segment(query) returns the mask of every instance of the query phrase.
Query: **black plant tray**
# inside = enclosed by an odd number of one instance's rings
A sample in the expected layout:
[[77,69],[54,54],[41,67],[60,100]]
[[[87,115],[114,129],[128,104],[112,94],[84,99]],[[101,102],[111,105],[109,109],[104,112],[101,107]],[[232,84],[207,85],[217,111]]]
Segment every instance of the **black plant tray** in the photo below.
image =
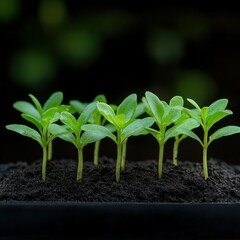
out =
[[8,202],[0,201],[0,239],[87,239],[109,239],[113,240],[118,239],[189,239],[240,239],[240,203],[155,203],[128,203],[96,202],[92,203],[68,202],[22,202],[14,201]]

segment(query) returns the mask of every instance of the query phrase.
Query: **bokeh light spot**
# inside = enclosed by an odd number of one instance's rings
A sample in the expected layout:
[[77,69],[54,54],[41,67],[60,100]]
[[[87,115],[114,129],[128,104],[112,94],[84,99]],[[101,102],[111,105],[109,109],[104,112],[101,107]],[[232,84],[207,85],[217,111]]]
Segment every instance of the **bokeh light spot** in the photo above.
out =
[[195,70],[190,70],[186,71],[183,71],[176,76],[173,87],[175,94],[183,96],[186,100],[186,98],[191,98],[198,102],[201,105],[207,104],[210,100],[214,99],[215,96],[217,91],[217,86],[214,80],[210,78],[211,77],[201,71]]
[[78,29],[70,29],[65,31],[61,33],[59,37],[58,42],[59,51],[67,63],[68,64],[79,67],[85,68],[91,65],[97,58],[101,52],[101,40],[99,36],[86,30],[87,29],[76,28]]
[[150,56],[151,57],[159,63],[163,64],[167,64],[173,62],[179,61],[183,57],[184,53],[184,45],[182,40],[178,34],[172,31],[168,30],[160,30],[150,35],[147,41],[147,49]]
[[55,75],[55,65],[53,61],[49,55],[42,52],[36,51],[32,51],[26,50],[28,51],[23,51],[16,54],[12,59],[10,66],[10,73],[14,81],[18,84],[27,88],[28,89],[32,89],[43,88],[52,80]]
[[42,0],[39,5],[39,17],[41,22],[48,27],[52,27],[56,26],[60,24],[64,21],[66,14],[66,7],[64,1],[60,0]]
[[20,7],[19,0],[0,0],[0,22],[7,22],[13,20],[18,15],[20,11]]

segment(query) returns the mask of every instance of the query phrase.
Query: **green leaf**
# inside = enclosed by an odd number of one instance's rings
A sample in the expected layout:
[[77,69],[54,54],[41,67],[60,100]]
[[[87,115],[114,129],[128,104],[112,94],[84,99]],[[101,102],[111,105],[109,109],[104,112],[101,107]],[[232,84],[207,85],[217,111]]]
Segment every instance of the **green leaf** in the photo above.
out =
[[224,127],[220,129],[219,129],[212,134],[209,139],[209,144],[213,141],[217,139],[222,137],[231,135],[235,134],[240,133],[240,127],[238,126],[227,126],[225,127]]
[[203,107],[201,110],[201,117],[204,123],[206,123],[207,119],[208,109],[208,107]]
[[109,123],[104,126],[105,127],[106,127],[109,131],[114,132],[117,130],[115,126],[113,124]]
[[148,128],[145,128],[146,131],[156,138],[156,139],[158,142],[162,139],[160,139],[161,135],[160,131],[158,131],[152,128],[146,127]]
[[167,126],[168,126],[177,121],[181,116],[181,112],[182,108],[180,107],[170,107],[165,113],[163,119],[162,123],[163,123]]
[[26,120],[32,123],[33,124],[38,128],[39,132],[43,133],[42,132],[42,128],[41,121],[37,118],[35,116],[23,113],[23,114],[20,115]]
[[202,119],[200,113],[200,112],[202,112],[197,109],[188,109],[184,108],[184,112],[192,118],[199,122],[200,125],[202,123]]
[[92,134],[92,137],[95,133],[97,138],[102,137],[100,138],[108,137],[114,141],[115,143],[116,141],[116,136],[107,128],[106,127],[94,124],[86,124],[84,125],[80,128],[84,131]]
[[146,97],[142,97],[142,102],[144,106],[144,110],[148,115],[153,116],[153,114],[151,110],[147,100]]
[[50,108],[59,106],[63,100],[63,93],[60,91],[53,93],[47,100],[44,105],[43,107],[43,111],[45,111]]
[[105,119],[106,117],[106,120],[114,125],[116,124],[115,121],[116,116],[114,110],[113,111],[112,107],[105,103],[98,102],[97,105],[97,107],[99,111],[104,117]]
[[9,124],[11,125],[6,125],[6,127],[7,129],[18,133],[24,136],[29,137],[35,140],[42,146],[41,136],[36,130],[24,125],[20,124]]
[[139,135],[144,134],[146,130],[144,129],[149,127],[154,124],[154,119],[151,117],[146,117],[148,118],[141,119],[137,119],[135,120],[126,127],[124,129],[122,132],[121,137],[121,141],[123,141],[127,138],[131,136],[135,136]]
[[130,121],[130,120],[133,116],[136,110],[137,104],[137,95],[135,94],[131,94],[122,101],[122,102],[118,107],[116,113],[116,115],[121,115],[122,113],[125,117],[126,122]]
[[73,110],[79,114],[81,114],[86,107],[87,105],[87,103],[83,103],[77,100],[72,100],[68,103],[70,103],[70,105],[73,109]]
[[77,133],[79,130],[80,125],[77,122],[77,121],[74,116],[70,113],[66,111],[62,112],[60,117],[60,121],[66,125],[75,133]]
[[221,111],[225,110],[225,107],[226,109],[228,103],[228,99],[220,99],[218,100],[217,100],[210,105],[209,108],[208,115],[211,115],[219,111]]
[[206,123],[208,131],[212,126],[223,118],[233,113],[231,112],[233,111],[227,110],[222,110],[224,111],[219,111],[212,114],[207,117],[207,121]]
[[183,107],[184,103],[184,101],[182,97],[180,96],[175,96],[170,100],[169,105],[172,107],[176,106]]
[[81,126],[86,123],[89,119],[92,113],[96,108],[96,102],[91,102],[93,103],[88,104],[80,115],[78,119],[77,120],[80,126]]
[[36,107],[40,115],[42,115],[43,110],[41,105],[37,98],[33,95],[31,94],[29,94],[29,96],[32,100]]
[[49,109],[44,112],[43,111],[41,123],[43,127],[47,128],[49,124],[54,122],[58,120],[60,116],[60,114],[58,114],[56,118],[55,114],[57,113],[57,107],[53,107]]
[[76,137],[75,138],[74,134],[70,133],[68,134],[59,135],[58,137],[63,140],[67,142],[69,142],[73,144],[74,144],[75,147],[78,148],[80,147],[77,142]]
[[122,129],[126,126],[127,122],[124,114],[118,114],[120,115],[116,115],[114,122],[115,122],[115,126],[121,129]]
[[143,114],[144,114],[145,110],[144,107],[145,109],[144,104],[145,103],[141,102],[137,104],[136,110],[133,117],[136,118],[137,118]]
[[152,92],[146,91],[145,95],[146,97],[147,102],[149,107],[149,109],[152,113],[153,116],[158,124],[162,124],[162,119],[165,111],[164,106],[160,99],[154,94]]
[[107,102],[105,95],[101,94],[100,94],[96,96],[93,101],[98,102],[108,103]]
[[188,129],[183,129],[185,128],[181,129],[181,134],[187,135],[187,136],[192,138],[193,139],[197,140],[201,145],[202,147],[203,145],[203,144],[200,138],[192,131]]
[[186,129],[189,130],[191,130],[195,128],[199,127],[199,124],[195,119],[189,118],[181,122],[168,129],[165,134],[165,142],[169,139],[176,136],[183,134],[184,134]]
[[14,103],[13,106],[15,109],[25,114],[31,115],[35,117],[36,118],[40,119],[41,118],[40,114],[34,105],[28,102],[24,101],[18,101]]
[[63,126],[53,123],[49,125],[48,130],[51,134],[50,139],[49,137],[48,142],[53,140],[55,138],[65,134],[69,134],[69,132],[70,134],[69,129],[67,129],[63,124]]
[[188,102],[192,104],[199,112],[201,112],[201,108],[199,106],[193,99],[187,98]]

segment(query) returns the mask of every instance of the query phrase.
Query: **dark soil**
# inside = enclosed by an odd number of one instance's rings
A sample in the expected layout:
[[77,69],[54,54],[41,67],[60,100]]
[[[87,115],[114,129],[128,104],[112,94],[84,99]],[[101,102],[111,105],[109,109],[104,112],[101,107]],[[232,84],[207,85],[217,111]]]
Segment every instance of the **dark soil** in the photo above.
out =
[[203,178],[203,173],[202,164],[187,161],[179,163],[179,167],[174,167],[171,161],[167,160],[164,164],[163,169],[163,175],[162,179],[158,179],[157,172],[157,160],[150,160],[135,162],[127,162],[125,172],[121,174],[121,178],[119,183],[115,183],[115,161],[102,156],[99,166],[94,166],[92,162],[85,162],[82,182],[76,182],[77,160],[53,160],[48,162],[47,169],[47,179],[45,182],[41,180],[41,160],[37,160],[31,164],[20,162],[16,164],[10,164],[5,166],[0,175],[0,200],[35,201],[60,201],[111,202],[184,202],[192,203],[213,202],[240,202],[240,176],[234,167],[223,161],[212,159],[208,160],[209,174],[209,178],[206,182]]

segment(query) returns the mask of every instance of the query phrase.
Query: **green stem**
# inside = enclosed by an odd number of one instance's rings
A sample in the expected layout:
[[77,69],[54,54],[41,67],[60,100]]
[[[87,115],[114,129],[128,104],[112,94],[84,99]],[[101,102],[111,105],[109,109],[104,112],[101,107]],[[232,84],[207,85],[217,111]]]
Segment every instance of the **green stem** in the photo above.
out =
[[52,151],[53,145],[51,140],[48,145],[48,155],[47,159],[50,160],[52,159]]
[[207,157],[208,141],[208,132],[206,131],[204,131],[204,135],[203,150],[203,163],[204,179],[207,180],[208,178],[208,170],[207,161]]
[[117,156],[116,171],[116,182],[119,182],[120,181],[120,177],[121,163],[121,159],[122,151],[121,144],[118,144],[117,147]]
[[43,155],[42,170],[42,180],[45,181],[46,179],[46,173],[47,159],[47,146],[43,146]]
[[116,182],[119,182],[120,180],[121,162],[122,158],[122,147],[121,143],[120,139],[121,141],[120,135],[121,137],[121,132],[122,131],[118,130],[117,135],[118,139],[117,148],[117,155],[116,170]]
[[83,166],[83,148],[78,148],[78,162],[77,177],[77,181],[81,181],[82,180]]
[[178,149],[180,141],[179,142],[179,137],[178,136],[176,137],[175,138],[173,150],[173,163],[176,167],[178,164]]
[[159,145],[159,155],[158,170],[158,174],[159,178],[162,178],[163,162],[164,150],[164,142],[160,142]]
[[127,137],[123,142],[122,149],[122,153],[121,166],[121,170],[124,171],[125,170],[126,158],[127,144],[127,139],[128,141]]
[[99,153],[100,141],[96,141],[95,143],[94,150],[94,165],[98,165],[99,161]]

